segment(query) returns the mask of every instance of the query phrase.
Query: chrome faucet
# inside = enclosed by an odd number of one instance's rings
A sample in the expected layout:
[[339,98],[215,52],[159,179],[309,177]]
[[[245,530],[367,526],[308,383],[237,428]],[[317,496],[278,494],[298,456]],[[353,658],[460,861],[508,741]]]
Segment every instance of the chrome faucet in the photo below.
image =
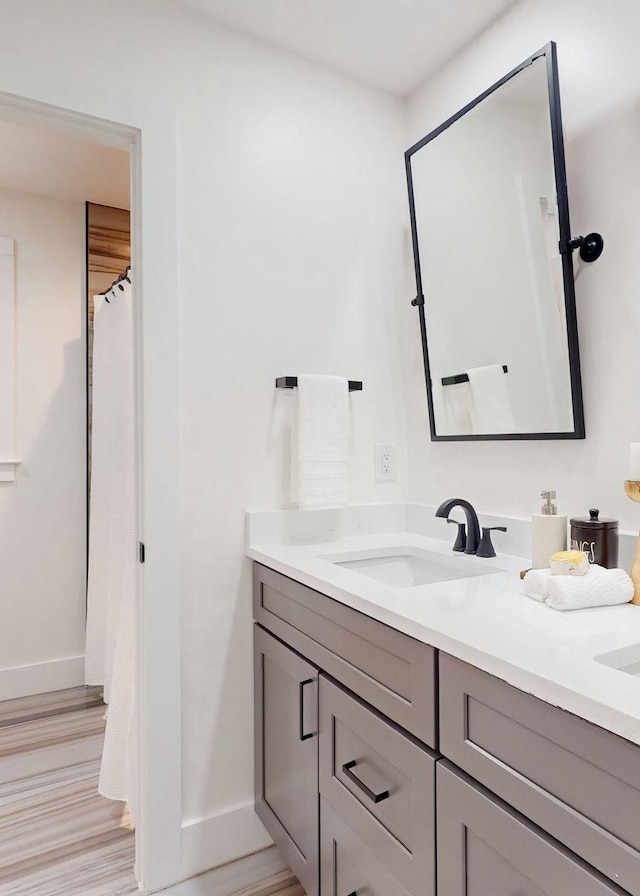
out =
[[445,501],[439,506],[435,514],[436,517],[448,519],[450,513],[453,508],[459,507],[464,511],[466,519],[467,529],[466,545],[464,549],[464,553],[469,554],[476,554],[480,543],[480,530],[478,518],[476,511],[470,503],[464,499],[457,498],[453,498]]

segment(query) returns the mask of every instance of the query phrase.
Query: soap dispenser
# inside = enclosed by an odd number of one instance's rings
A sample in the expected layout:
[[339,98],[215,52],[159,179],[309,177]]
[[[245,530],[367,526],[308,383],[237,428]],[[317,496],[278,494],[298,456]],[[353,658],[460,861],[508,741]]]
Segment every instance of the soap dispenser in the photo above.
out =
[[549,565],[549,559],[555,552],[567,550],[567,516],[557,516],[556,494],[554,490],[541,491],[541,496],[544,500],[540,514],[532,515],[532,569],[547,568]]

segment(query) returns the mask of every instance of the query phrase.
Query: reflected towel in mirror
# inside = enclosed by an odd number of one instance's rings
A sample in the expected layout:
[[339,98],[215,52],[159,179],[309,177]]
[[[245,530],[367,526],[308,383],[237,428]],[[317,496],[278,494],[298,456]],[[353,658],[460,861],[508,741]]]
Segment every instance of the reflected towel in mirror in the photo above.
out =
[[504,371],[500,364],[469,368],[466,372],[469,378],[471,397],[470,410],[475,434],[486,434],[511,433],[515,432],[515,424]]
[[471,416],[472,397],[469,381],[441,387],[442,402],[446,415],[447,427],[446,431],[467,435],[474,434],[474,423]]

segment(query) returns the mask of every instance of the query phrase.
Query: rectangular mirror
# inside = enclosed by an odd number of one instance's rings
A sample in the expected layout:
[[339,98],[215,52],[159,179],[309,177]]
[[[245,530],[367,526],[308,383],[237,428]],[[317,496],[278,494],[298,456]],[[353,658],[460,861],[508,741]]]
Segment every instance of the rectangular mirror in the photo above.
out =
[[572,260],[569,248],[570,230],[555,44],[550,43],[409,149],[405,153],[417,293],[432,440],[543,439],[574,439],[585,438]]

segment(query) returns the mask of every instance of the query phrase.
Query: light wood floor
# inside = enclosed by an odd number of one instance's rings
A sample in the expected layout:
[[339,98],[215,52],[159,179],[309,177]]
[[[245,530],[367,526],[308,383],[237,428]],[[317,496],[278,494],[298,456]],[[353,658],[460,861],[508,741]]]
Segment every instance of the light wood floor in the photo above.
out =
[[287,869],[257,884],[235,892],[232,896],[305,896],[305,892],[295,876]]
[[[123,804],[105,799],[98,794],[97,786],[104,731],[104,706],[99,688],[79,688],[0,703],[0,896],[132,896],[139,892],[133,873],[134,839]],[[234,891],[233,896],[305,896],[303,889],[288,869],[246,888]],[[164,893],[171,896],[172,887]]]
[[0,896],[127,896],[139,892],[133,874],[134,838],[122,803],[106,800],[97,793],[97,786],[104,731],[104,708],[99,689],[80,688],[0,703]]

